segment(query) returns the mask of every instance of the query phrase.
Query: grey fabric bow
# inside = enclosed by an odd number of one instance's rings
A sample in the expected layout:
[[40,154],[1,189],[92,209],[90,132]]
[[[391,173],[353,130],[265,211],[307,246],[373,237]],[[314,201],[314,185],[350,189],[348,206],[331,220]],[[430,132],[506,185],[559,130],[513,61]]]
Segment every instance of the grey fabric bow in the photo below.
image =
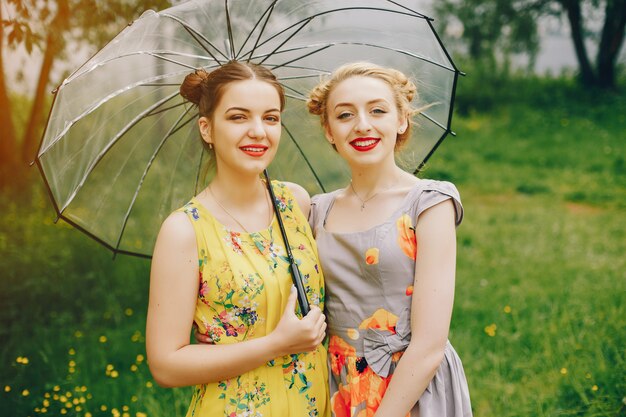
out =
[[392,357],[393,353],[405,350],[408,346],[411,334],[410,323],[410,309],[406,307],[401,314],[396,325],[396,335],[386,330],[376,329],[367,329],[364,338],[364,356],[371,369],[377,374],[382,377],[387,377],[391,371]]

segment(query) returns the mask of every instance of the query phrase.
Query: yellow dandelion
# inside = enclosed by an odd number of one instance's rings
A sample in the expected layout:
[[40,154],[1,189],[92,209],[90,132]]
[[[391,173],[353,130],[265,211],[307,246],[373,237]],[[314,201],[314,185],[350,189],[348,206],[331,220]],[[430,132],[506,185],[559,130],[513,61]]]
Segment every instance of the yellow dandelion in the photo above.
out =
[[67,401],[67,397],[63,395],[62,394],[59,398],[60,403],[61,402],[65,402]]
[[22,392],[22,396],[26,396],[30,395],[30,394],[29,390],[25,389]]
[[54,394],[53,397],[54,400],[60,400],[60,398],[58,394]]
[[86,395],[87,399],[92,399],[93,397],[91,393],[89,393]]
[[79,404],[79,400],[78,398],[74,398],[72,401],[72,402],[74,405],[78,405]]
[[37,408],[34,408],[34,410],[36,413],[40,413],[41,411],[39,407],[35,407]]
[[5,385],[4,390],[5,392],[9,392],[11,391],[11,387],[9,385]]
[[70,374],[75,373],[75,368],[69,368],[68,371]]
[[63,408],[60,410],[61,415],[62,414],[67,414],[67,409]]
[[85,386],[83,386],[80,388],[81,392],[85,392],[87,391],[87,387]]
[[43,403],[42,403],[44,407],[49,407],[50,403],[48,399],[44,399]]
[[78,412],[82,411],[82,407],[79,405],[78,404],[75,408],[76,411]]
[[138,397],[134,395],[131,397],[131,402],[136,402],[138,401]]
[[64,404],[65,408],[70,409],[74,406],[73,405],[72,403],[68,401],[69,402],[67,402]]
[[137,412],[136,415],[136,417],[147,417],[147,414],[142,412]]
[[593,385],[591,389],[591,390],[595,392],[596,391],[598,390],[598,386],[597,385]]
[[75,367],[76,365],[75,361],[74,360],[70,360],[68,364],[69,367]]
[[109,375],[113,378],[117,378],[119,375],[118,371],[114,370],[112,372],[111,370],[111,375]]
[[111,412],[114,417],[118,417],[120,416],[120,412],[116,408],[112,408],[114,409],[111,409]]
[[90,412],[86,412],[85,415],[85,417],[92,417],[92,414]]
[[566,375],[568,371],[567,368],[564,367],[560,369],[560,373],[563,375]]
[[86,400],[84,397],[81,397],[79,400],[79,401],[81,404],[85,404]]
[[126,405],[123,405],[122,410],[124,411],[128,411],[129,409],[130,408]]
[[72,393],[69,391],[67,391],[65,395],[69,398],[72,397]]
[[69,355],[75,355],[75,353],[76,353],[74,348],[70,348],[68,352]]
[[146,387],[148,388],[152,388],[153,387],[153,383],[151,381],[147,381],[146,383]]
[[492,323],[484,328],[484,330],[487,335],[491,337],[493,337],[496,335],[496,331],[497,327],[495,323]]
[[106,369],[108,371],[110,371],[114,369],[114,365],[110,364],[107,364]]
[[506,305],[503,309],[504,312],[508,314],[511,313],[512,310],[510,306],[508,305]]
[[101,411],[105,411],[107,410],[107,406],[105,405],[101,405],[100,408]]
[[53,387],[53,391],[57,392],[60,391],[60,386],[56,385],[57,386]]
[[99,342],[102,343],[106,343],[107,341],[107,337],[105,335],[101,335],[99,338]]
[[136,372],[138,369],[137,365],[133,364],[130,366],[130,370],[133,372]]
[[45,413],[43,414],[47,413],[48,409],[47,411],[47,407],[46,409],[45,407],[41,409],[41,413]]
[[130,414],[128,412],[124,412],[122,415],[122,417],[130,417]]
[[50,393],[46,392],[44,395],[45,398],[50,398],[51,397]]
[[76,330],[74,334],[74,337],[77,338],[81,338],[83,337],[83,333],[81,331],[77,330]]
[[124,312],[126,316],[132,316],[133,312],[134,311],[130,308],[126,308]]
[[138,354],[136,358],[136,362],[138,363],[142,363],[144,360],[145,359],[143,355],[142,354]]

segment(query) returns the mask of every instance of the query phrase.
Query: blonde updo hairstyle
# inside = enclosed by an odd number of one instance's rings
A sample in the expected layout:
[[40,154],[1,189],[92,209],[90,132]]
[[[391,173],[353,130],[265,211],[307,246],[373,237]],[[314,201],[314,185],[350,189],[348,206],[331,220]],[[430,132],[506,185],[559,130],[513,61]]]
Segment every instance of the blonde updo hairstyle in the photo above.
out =
[[[231,61],[209,72],[203,69],[198,69],[186,76],[180,87],[180,94],[185,99],[198,107],[200,117],[206,117],[211,120],[216,107],[224,93],[227,86],[232,82],[248,80],[257,80],[266,82],[273,86],[279,94],[280,102],[280,110],[282,111],[285,105],[285,96],[283,87],[278,81],[275,75],[268,69],[262,66],[245,62]],[[203,141],[204,146],[208,149],[208,145]]]
[[328,79],[322,81],[310,91],[307,105],[309,113],[319,116],[322,126],[326,129],[328,125],[327,103],[329,95],[338,84],[349,78],[358,76],[371,77],[384,81],[392,90],[398,112],[405,115],[408,121],[406,131],[397,134],[395,149],[397,152],[407,141],[411,135],[412,125],[416,124],[411,118],[420,111],[411,106],[411,102],[417,95],[417,89],[414,83],[403,73],[395,69],[382,67],[366,62],[357,62],[343,65],[334,71]]

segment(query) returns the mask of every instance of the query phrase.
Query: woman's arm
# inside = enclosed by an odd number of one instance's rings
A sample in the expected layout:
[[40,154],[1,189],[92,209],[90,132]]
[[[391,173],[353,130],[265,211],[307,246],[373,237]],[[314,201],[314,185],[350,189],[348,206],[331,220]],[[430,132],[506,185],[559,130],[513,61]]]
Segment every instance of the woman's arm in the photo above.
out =
[[398,363],[390,383],[375,416],[380,417],[406,416],[415,405],[434,376],[444,356],[444,351],[447,341],[453,305],[455,280],[456,254],[455,210],[451,200],[446,200],[422,212],[416,227],[416,234],[418,249],[411,312],[411,341]]
[[194,230],[186,214],[178,212],[168,216],[158,235],[152,262],[146,337],[147,352],[150,369],[156,382],[165,387],[184,386],[218,381],[237,376],[254,369],[277,357],[287,354],[313,350],[322,342],[325,332],[325,317],[318,308],[312,308],[310,313],[300,321],[295,314],[296,295],[293,289],[284,313],[275,330],[267,336],[227,345],[190,345],[190,334],[198,295],[199,277],[197,248]]

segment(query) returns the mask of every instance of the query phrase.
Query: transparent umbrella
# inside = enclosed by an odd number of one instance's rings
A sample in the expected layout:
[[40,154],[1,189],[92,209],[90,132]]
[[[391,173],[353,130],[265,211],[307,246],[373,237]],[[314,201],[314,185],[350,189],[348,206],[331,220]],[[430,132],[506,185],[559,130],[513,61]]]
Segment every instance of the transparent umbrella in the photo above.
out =
[[203,173],[209,155],[202,148],[196,123],[198,110],[182,99],[177,90],[185,75],[196,68],[213,69],[230,60],[249,61],[267,66],[275,73],[287,91],[287,103],[283,118],[283,134],[278,154],[270,169],[272,177],[300,183],[312,194],[346,185],[349,170],[324,139],[318,120],[307,113],[305,103],[307,92],[324,76],[343,63],[365,61],[396,68],[417,79],[420,96],[418,105],[431,104],[429,108],[417,117],[420,126],[398,158],[402,167],[410,171],[418,169],[449,132],[456,84],[459,73],[434,30],[431,19],[417,12],[413,1],[363,0],[298,1],[294,0],[211,0],[187,2],[160,12],[147,11],[67,78],[56,90],[55,99],[36,160],[45,181],[58,216],[116,252],[150,257],[161,221],[172,211],[181,206],[210,180]]

